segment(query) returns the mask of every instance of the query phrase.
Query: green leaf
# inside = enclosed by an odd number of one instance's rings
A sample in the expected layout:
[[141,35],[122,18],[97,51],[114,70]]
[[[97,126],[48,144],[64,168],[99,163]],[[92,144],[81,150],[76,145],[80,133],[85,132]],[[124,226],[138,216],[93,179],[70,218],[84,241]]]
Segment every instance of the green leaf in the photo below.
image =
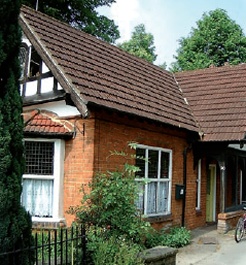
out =
[[170,70],[175,72],[178,71],[190,70],[206,68],[212,65],[217,66],[223,66],[226,62],[233,65],[246,62],[246,38],[241,27],[234,22],[228,15],[226,11],[221,9],[216,9],[214,10],[203,14],[202,18],[197,22],[197,27],[192,29],[188,37],[184,38],[184,37],[179,40],[179,47],[177,50],[177,56],[175,56],[176,61],[171,66]]

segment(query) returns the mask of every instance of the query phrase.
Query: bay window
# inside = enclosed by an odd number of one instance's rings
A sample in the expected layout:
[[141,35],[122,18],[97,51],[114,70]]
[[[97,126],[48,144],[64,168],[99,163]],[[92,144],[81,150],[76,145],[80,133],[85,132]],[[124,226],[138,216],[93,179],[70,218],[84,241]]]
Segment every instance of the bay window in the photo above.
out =
[[138,209],[143,215],[150,216],[154,216],[165,215],[170,214],[171,210],[171,185],[172,163],[172,151],[168,149],[159,148],[146,146],[142,145],[138,145],[136,152],[136,165],[141,170],[137,173],[136,180],[139,185],[139,194],[138,199],[136,203]]

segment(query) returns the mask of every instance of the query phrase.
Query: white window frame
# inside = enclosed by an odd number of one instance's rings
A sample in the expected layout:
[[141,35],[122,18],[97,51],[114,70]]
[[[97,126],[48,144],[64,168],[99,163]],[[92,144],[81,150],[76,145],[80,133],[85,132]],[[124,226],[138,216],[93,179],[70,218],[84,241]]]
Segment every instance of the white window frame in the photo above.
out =
[[[158,147],[154,147],[145,145],[137,145],[137,148],[144,149],[145,151],[145,158],[148,158],[148,154],[149,150],[154,151],[158,151],[158,174],[157,178],[149,178],[148,175],[148,167],[149,163],[147,159],[145,161],[145,166],[144,179],[142,178],[135,178],[136,183],[137,182],[145,182],[144,187],[145,191],[144,192],[144,201],[143,206],[144,204],[144,210],[143,215],[148,217],[161,216],[167,215],[171,214],[171,206],[172,178],[172,150]],[[147,214],[147,206],[146,204],[148,200],[147,201],[148,193],[148,183],[150,183],[151,182],[155,182],[159,183],[164,182],[169,182],[168,199],[167,211],[163,212],[159,212],[152,214]],[[169,165],[168,178],[160,178],[160,172],[161,154],[162,152],[170,154],[169,155]],[[157,199],[158,201],[158,197],[157,195]]]
[[30,141],[33,142],[53,142],[54,144],[54,160],[53,158],[54,164],[53,163],[54,168],[53,175],[41,175],[27,174],[23,174],[23,179],[50,179],[54,181],[53,184],[53,210],[52,217],[48,218],[40,217],[36,217],[32,216],[32,221],[35,222],[59,222],[64,219],[63,214],[63,185],[64,167],[65,145],[64,140],[58,139],[31,138],[27,138],[23,140],[26,142]]
[[199,159],[198,162],[198,167],[197,178],[196,180],[197,184],[196,189],[197,187],[196,194],[197,192],[196,205],[196,210],[200,210],[201,208],[201,159]]

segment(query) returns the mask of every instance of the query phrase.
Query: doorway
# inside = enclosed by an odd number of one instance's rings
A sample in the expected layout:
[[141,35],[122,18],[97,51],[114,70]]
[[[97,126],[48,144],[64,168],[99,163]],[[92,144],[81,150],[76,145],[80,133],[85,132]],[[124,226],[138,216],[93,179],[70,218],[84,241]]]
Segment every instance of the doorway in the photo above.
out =
[[211,165],[213,164],[209,165],[209,171],[207,177],[207,182],[206,201],[206,222],[215,222],[216,220],[216,165]]

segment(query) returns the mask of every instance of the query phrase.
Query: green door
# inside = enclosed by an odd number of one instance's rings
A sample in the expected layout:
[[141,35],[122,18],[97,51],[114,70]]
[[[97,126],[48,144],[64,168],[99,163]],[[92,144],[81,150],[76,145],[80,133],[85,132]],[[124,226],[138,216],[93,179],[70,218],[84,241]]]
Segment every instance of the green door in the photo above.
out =
[[207,184],[206,203],[206,222],[212,222],[216,221],[215,215],[216,211],[216,165],[209,165],[209,170],[207,178]]

